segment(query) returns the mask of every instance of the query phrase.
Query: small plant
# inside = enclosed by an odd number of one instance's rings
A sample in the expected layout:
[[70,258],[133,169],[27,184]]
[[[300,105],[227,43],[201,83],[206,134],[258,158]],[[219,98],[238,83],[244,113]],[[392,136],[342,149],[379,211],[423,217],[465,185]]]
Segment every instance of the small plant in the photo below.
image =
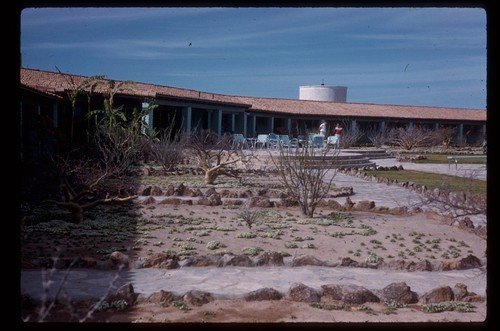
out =
[[239,234],[238,233],[237,238],[244,238],[249,239],[258,237],[257,236],[257,234],[253,232],[244,232]]
[[365,259],[366,263],[377,264],[383,261],[383,258],[379,256],[374,253],[371,252],[367,255],[369,256]]
[[242,251],[245,255],[254,256],[258,255],[259,253],[263,251],[263,249],[259,247],[246,247],[242,249]]
[[213,250],[225,247],[227,246],[217,240],[213,240],[213,241],[208,242],[206,246],[207,249]]
[[394,300],[390,300],[385,302],[384,302],[387,308],[386,313],[387,314],[395,314],[396,309],[399,308],[403,308],[407,306],[396,301]]
[[173,306],[181,310],[185,311],[189,310],[189,308],[186,302],[182,300],[176,300],[173,302]]
[[422,311],[429,313],[439,313],[445,311],[449,311],[470,312],[474,312],[476,307],[468,302],[453,301],[451,302],[426,304],[422,306]]
[[263,211],[259,209],[255,209],[243,208],[238,215],[238,217],[242,219],[251,230],[253,224],[254,224],[264,215]]

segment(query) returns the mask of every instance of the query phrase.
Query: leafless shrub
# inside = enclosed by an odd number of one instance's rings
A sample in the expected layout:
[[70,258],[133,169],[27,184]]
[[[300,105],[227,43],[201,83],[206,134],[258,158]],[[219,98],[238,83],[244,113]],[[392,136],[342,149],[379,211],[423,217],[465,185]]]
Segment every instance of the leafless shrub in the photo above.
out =
[[391,129],[388,134],[388,138],[393,144],[405,149],[410,150],[417,147],[430,146],[436,140],[436,135],[435,131],[434,131],[416,126],[411,126],[409,127],[403,127]]
[[386,144],[388,140],[387,133],[383,131],[375,130],[370,130],[366,132],[366,135],[369,140],[373,145],[375,147],[380,147]]
[[97,147],[100,152],[101,159],[106,169],[113,169],[116,175],[120,175],[126,173],[129,168],[140,161],[142,156],[142,151],[148,144],[148,140],[140,134],[134,131],[118,125],[112,127],[100,126],[96,129],[94,136],[94,140]]
[[174,121],[172,121],[170,125],[159,135],[158,139],[151,141],[150,146],[151,154],[154,161],[160,164],[165,171],[171,171],[181,162],[185,155],[185,149],[188,144],[189,136],[181,133],[180,131],[174,132]]
[[243,150],[238,150],[230,149],[231,145],[231,136],[224,136],[220,139],[218,139],[215,133],[209,130],[201,130],[199,134],[191,133],[188,145],[193,155],[197,161],[199,167],[204,173],[204,182],[207,184],[213,184],[219,176],[224,175],[235,177],[238,177],[238,171],[232,166],[239,162],[248,162],[250,156],[245,154]]
[[446,147],[447,147],[451,146],[454,142],[454,138],[456,133],[456,128],[452,127],[448,127],[442,126],[444,127],[440,127],[439,131],[437,133],[437,143],[439,143]]
[[[474,195],[471,191],[454,192],[450,190],[446,182],[444,182],[440,187],[425,194],[422,200],[422,205],[424,205],[431,208],[440,214],[448,216],[452,218],[456,218],[479,215],[485,215],[487,210],[487,198],[482,196]],[[471,181],[477,176],[472,172],[469,177]]]
[[360,130],[353,128],[349,128],[347,129],[343,129],[343,132],[340,138],[340,140],[341,148],[346,149],[356,145],[359,141],[363,135],[363,134]]
[[282,180],[285,187],[291,197],[297,200],[301,208],[302,213],[309,217],[313,217],[315,209],[320,200],[324,198],[331,189],[336,172],[334,164],[333,156],[327,154],[331,151],[327,148],[315,148],[310,145],[304,145],[303,147],[291,148],[289,149],[280,147],[278,155],[269,154],[273,163],[278,170],[278,174]]

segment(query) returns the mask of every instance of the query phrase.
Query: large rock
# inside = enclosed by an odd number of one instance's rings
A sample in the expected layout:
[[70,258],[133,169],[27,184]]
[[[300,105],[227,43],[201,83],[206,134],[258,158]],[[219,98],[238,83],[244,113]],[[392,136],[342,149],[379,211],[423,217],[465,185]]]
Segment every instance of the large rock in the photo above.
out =
[[327,298],[334,300],[339,300],[349,304],[362,304],[368,302],[380,302],[380,298],[373,293],[367,289],[361,286],[350,284],[352,285],[346,285],[328,284],[320,286],[323,290],[323,298]]
[[437,288],[435,288],[427,292],[420,298],[420,300],[423,304],[436,303],[452,301],[454,300],[454,294],[452,289],[448,286],[441,286]]
[[289,289],[287,293],[287,299],[294,301],[301,302],[311,303],[316,302],[320,302],[321,298],[321,293],[317,290],[313,288],[309,287],[302,283],[294,283]]
[[386,302],[394,301],[401,304],[409,304],[418,302],[418,296],[416,292],[411,291],[410,287],[404,282],[399,282],[395,283],[392,283],[382,289],[380,297],[381,301],[388,301]]

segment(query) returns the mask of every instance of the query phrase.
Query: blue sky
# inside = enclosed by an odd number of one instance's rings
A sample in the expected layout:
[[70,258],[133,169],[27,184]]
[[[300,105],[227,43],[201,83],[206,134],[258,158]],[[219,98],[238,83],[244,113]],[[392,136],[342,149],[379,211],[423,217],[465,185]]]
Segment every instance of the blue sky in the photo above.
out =
[[213,8],[206,7],[178,8],[122,8],[25,8],[21,13],[21,31],[20,38],[22,67],[64,72],[88,76],[103,75],[111,79],[128,80],[233,95],[297,99],[301,85],[335,85],[347,86],[347,102],[453,107],[486,109],[487,48],[486,11],[480,8]]

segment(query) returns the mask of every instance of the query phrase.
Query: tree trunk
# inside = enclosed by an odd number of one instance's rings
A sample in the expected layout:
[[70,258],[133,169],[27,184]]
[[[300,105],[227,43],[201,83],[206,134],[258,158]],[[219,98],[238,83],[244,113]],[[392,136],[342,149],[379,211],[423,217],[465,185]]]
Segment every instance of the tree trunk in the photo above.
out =
[[209,169],[205,171],[205,173],[204,180],[205,184],[213,184],[218,176],[218,171],[217,173],[216,169]]

